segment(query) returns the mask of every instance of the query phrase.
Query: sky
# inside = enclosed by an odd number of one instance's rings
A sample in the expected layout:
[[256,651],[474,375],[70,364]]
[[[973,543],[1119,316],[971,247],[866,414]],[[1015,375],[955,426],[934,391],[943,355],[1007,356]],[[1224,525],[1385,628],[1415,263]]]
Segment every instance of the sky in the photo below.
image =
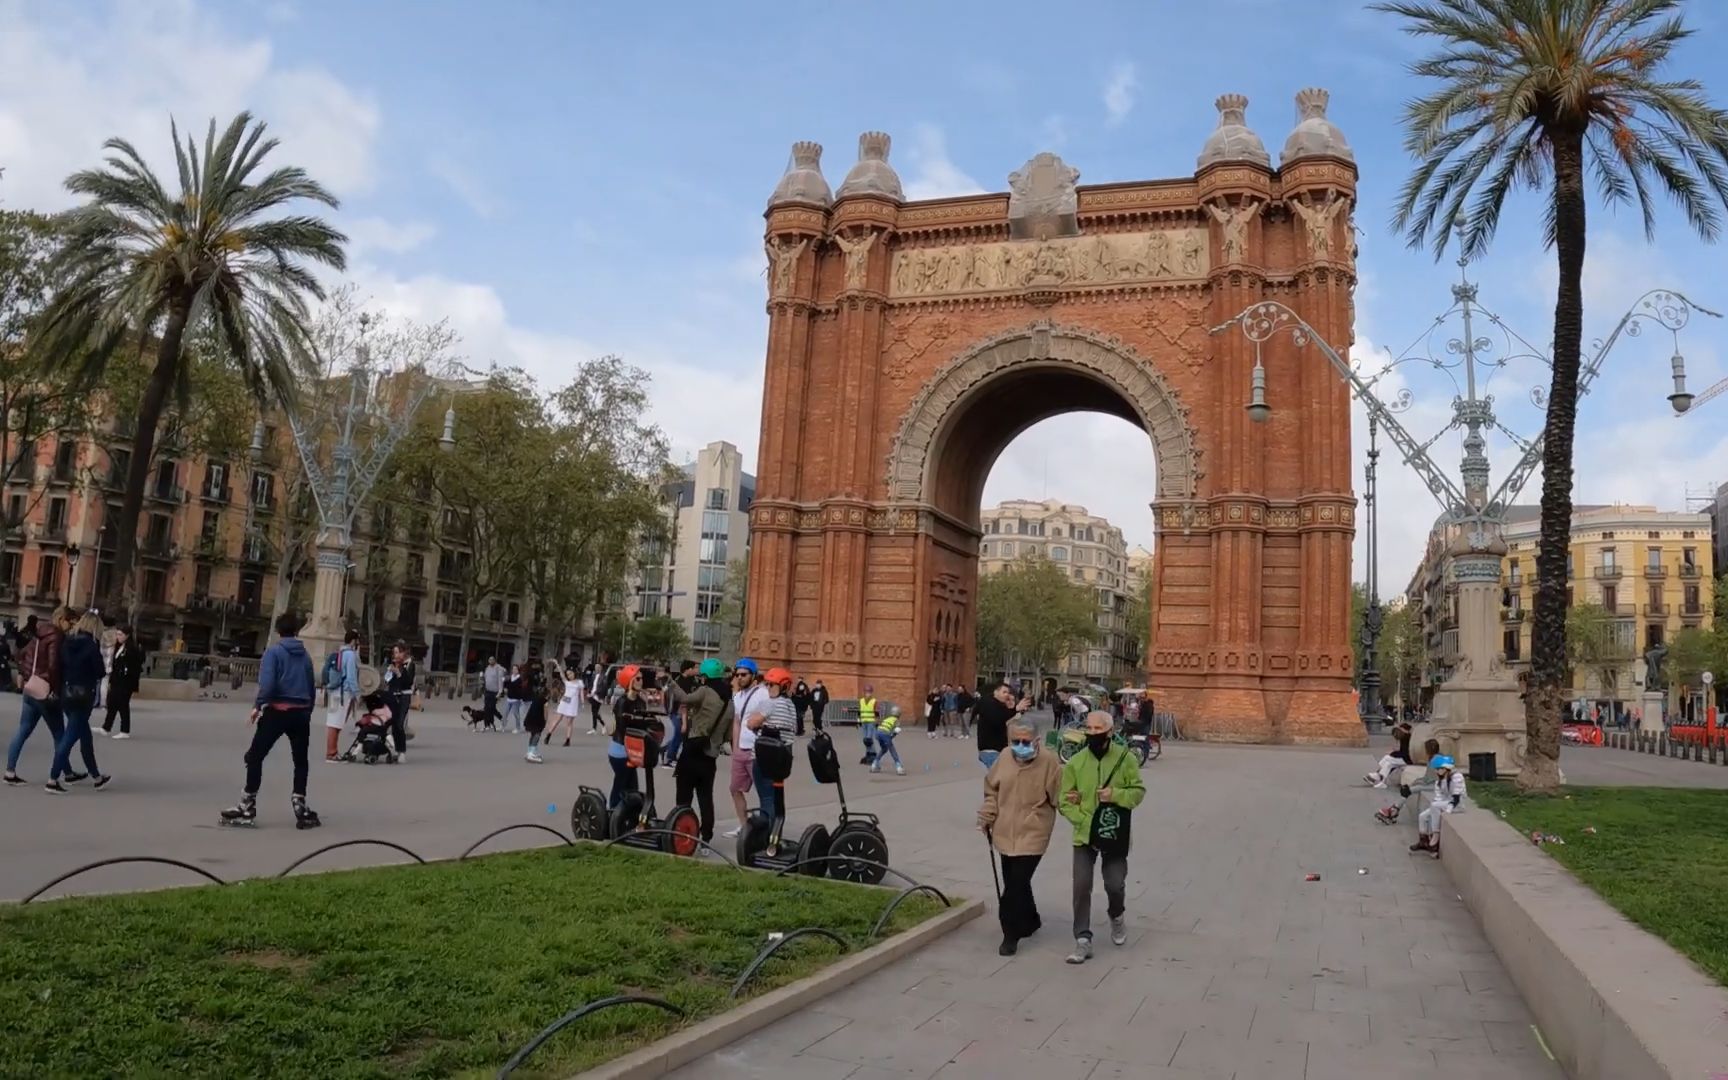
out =
[[[422,320],[450,319],[471,362],[517,364],[554,387],[584,358],[615,352],[650,373],[652,412],[682,458],[716,438],[734,442],[755,466],[765,337],[762,211],[797,139],[824,143],[826,177],[837,187],[863,130],[886,130],[909,198],[1006,189],[1006,174],[1043,149],[1060,153],[1086,184],[1190,175],[1225,91],[1249,96],[1248,120],[1275,157],[1295,119],[1294,93],[1323,85],[1360,166],[1356,363],[1370,372],[1417,341],[1449,305],[1458,267],[1407,247],[1388,227],[1392,201],[1409,168],[1398,131],[1401,104],[1421,89],[1404,68],[1420,47],[1393,19],[1346,0],[1091,3],[1069,8],[1011,1],[849,5],[675,2],[657,5],[455,0],[0,0],[0,202],[11,208],[65,208],[64,176],[98,161],[103,139],[122,134],[165,163],[169,116],[191,129],[250,108],[282,139],[278,160],[302,165],[343,199],[332,220],[351,237],[349,277],[377,308]],[[1656,328],[1617,347],[1580,412],[1575,499],[1680,507],[1728,477],[1728,397],[1677,420],[1665,402],[1672,337]],[[1020,437],[994,466],[985,500],[1053,496],[1110,517],[1133,543],[1150,543],[1154,464],[1147,436],[1121,420],[1089,415],[1048,420]],[[1648,288],[1678,288],[1703,305],[1728,313],[1728,248],[1699,242],[1676,213],[1665,212],[1649,245],[1635,214],[1594,204],[1585,284],[1586,341],[1603,336]],[[1484,304],[1531,343],[1547,342],[1557,272],[1540,242],[1538,206],[1527,197],[1512,205],[1489,257],[1470,268]],[[1384,593],[1404,587],[1438,507],[1421,482],[1383,443],[1380,577]],[[1698,35],[1680,50],[1673,74],[1699,77],[1728,102],[1728,5],[1697,1],[1686,12]],[[1444,425],[1455,390],[1449,373],[1412,362],[1380,384],[1414,396],[1403,421],[1420,442]],[[1527,390],[1548,380],[1538,359],[1497,370],[1489,386],[1504,421],[1527,438],[1541,427]],[[1695,392],[1728,375],[1728,325],[1700,317],[1680,337]],[[1497,483],[1517,454],[1499,437],[1489,443]],[[1455,471],[1459,438],[1446,435],[1429,452]],[[1358,406],[1354,444],[1359,458],[1367,430]]]

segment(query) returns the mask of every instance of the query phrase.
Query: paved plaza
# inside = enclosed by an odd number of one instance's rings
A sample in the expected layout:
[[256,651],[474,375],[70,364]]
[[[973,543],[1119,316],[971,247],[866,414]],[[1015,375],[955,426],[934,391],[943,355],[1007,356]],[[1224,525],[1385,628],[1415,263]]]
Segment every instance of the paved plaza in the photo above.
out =
[[[1438,862],[1406,852],[1411,830],[1375,825],[1370,812],[1384,794],[1361,787],[1364,752],[1176,744],[1148,768],[1148,799],[1137,813],[1129,879],[1129,944],[1118,950],[1102,937],[1093,962],[1069,967],[1066,825],[1036,879],[1045,928],[1012,959],[998,957],[994,911],[915,956],[680,1071],[683,1080],[734,1077],[871,1080],[892,1077],[1114,1078],[1278,1080],[1560,1078],[1534,1039],[1530,1016]],[[282,745],[268,763],[256,831],[219,829],[214,814],[237,796],[247,730],[244,701],[194,704],[142,703],[130,742],[98,741],[102,764],[118,776],[111,790],[49,797],[38,786],[0,790],[8,826],[0,835],[0,897],[14,900],[62,870],[106,856],[153,855],[184,859],[227,878],[269,874],[322,844],[368,836],[400,843],[429,858],[451,858],[488,830],[524,821],[564,828],[577,783],[606,784],[603,740],[583,734],[532,767],[516,737],[466,732],[448,702],[418,716],[408,766],[312,765],[311,798],[328,823],[318,832],[296,832],[287,811],[288,757]],[[985,842],[972,826],[981,773],[968,742],[902,737],[909,776],[869,775],[858,767],[850,730],[838,731],[853,808],[881,814],[896,868],[958,894],[989,898],[994,890]],[[1564,764],[1572,782],[1728,784],[1728,770],[1613,751],[1568,751]],[[144,865],[101,869],[67,886],[89,892],[179,885],[184,872]],[[792,827],[834,819],[833,790],[815,786],[801,768],[791,785]],[[384,848],[335,851],[301,872],[401,859]],[[29,746],[20,769],[39,782],[50,749],[43,732]],[[498,850],[549,840],[526,831],[498,838]],[[670,801],[670,773],[659,772],[663,806]]]

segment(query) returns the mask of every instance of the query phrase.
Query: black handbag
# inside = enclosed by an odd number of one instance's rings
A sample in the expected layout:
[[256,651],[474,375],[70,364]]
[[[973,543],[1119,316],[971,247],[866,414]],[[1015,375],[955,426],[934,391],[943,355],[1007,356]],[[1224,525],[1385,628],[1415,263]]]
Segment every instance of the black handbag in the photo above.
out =
[[[1090,846],[1105,857],[1125,856],[1129,849],[1131,826],[1131,813],[1129,809],[1115,804],[1101,802],[1094,811],[1090,832]],[[1109,787],[1117,770],[1126,759],[1125,755],[1118,760],[1111,773],[1099,787]]]
[[65,684],[62,693],[62,701],[64,705],[77,709],[89,708],[93,706],[97,689],[93,686],[77,684]]

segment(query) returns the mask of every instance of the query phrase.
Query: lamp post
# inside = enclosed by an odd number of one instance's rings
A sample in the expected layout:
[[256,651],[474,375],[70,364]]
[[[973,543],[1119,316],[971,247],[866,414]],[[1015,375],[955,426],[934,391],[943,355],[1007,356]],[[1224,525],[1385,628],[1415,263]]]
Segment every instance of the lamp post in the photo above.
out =
[[78,544],[75,542],[68,544],[65,550],[65,556],[68,566],[67,603],[76,607],[77,601],[77,569],[82,553]]
[[[295,411],[288,412],[289,426],[317,508],[316,573],[311,618],[302,635],[313,655],[322,655],[340,643],[354,521],[397,445],[407,433],[421,404],[467,368],[440,352],[390,372],[375,368],[366,335],[373,318],[362,314],[360,334],[352,362],[343,376],[348,382],[346,403],[312,423]],[[446,450],[454,448],[454,405],[447,412],[440,446]],[[334,431],[334,440],[325,439],[327,428]],[[320,455],[328,445],[328,465]],[[262,453],[261,431],[257,442]]]
[[1366,578],[1367,602],[1361,634],[1364,651],[1363,669],[1360,673],[1360,712],[1365,724],[1378,723],[1385,717],[1381,701],[1381,676],[1378,668],[1377,647],[1383,621],[1378,592],[1377,505],[1377,441],[1378,421],[1370,416],[1364,499],[1367,532],[1366,549]]
[[[1522,438],[1502,421],[1483,387],[1511,361],[1530,358],[1551,365],[1547,357],[1477,301],[1477,286],[1463,275],[1464,261],[1460,260],[1460,281],[1451,287],[1453,302],[1406,350],[1369,375],[1355,368],[1292,309],[1277,301],[1256,302],[1210,332],[1217,335],[1237,326],[1256,348],[1246,411],[1255,423],[1269,419],[1263,344],[1286,332],[1299,349],[1313,343],[1366,408],[1372,426],[1380,427],[1437,500],[1452,534],[1446,549],[1459,595],[1458,664],[1435,698],[1433,731],[1455,756],[1477,749],[1506,752],[1498,771],[1515,775],[1524,759],[1525,731],[1518,685],[1505,668],[1495,640],[1505,512],[1540,463],[1545,437]],[[1651,290],[1635,302],[1582,362],[1577,388],[1579,398],[1587,394],[1608,355],[1624,337],[1636,337],[1651,323],[1669,331],[1675,343],[1670,365],[1674,388],[1667,398],[1677,414],[1692,405],[1677,337],[1694,312],[1720,317],[1673,290]],[[1397,418],[1415,399],[1407,388],[1383,400],[1378,385],[1402,365],[1419,361],[1450,376],[1457,389],[1449,422],[1424,441],[1416,439]],[[1492,493],[1484,432],[1499,431],[1522,453]],[[1456,480],[1429,455],[1430,447],[1452,430],[1462,431],[1463,454]],[[1546,393],[1539,386],[1528,392],[1532,405],[1546,407]],[[1463,325],[1455,337],[1448,328],[1455,320]],[[1478,334],[1478,319],[1486,322],[1489,332]]]

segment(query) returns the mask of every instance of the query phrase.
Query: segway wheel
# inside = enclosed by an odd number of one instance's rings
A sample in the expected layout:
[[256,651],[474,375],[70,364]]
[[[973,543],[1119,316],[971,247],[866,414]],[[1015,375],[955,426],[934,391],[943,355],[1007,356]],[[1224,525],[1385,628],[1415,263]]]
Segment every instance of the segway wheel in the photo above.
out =
[[1162,748],[1161,740],[1149,740],[1147,755],[1149,759],[1154,760],[1161,756]]
[[699,851],[700,827],[696,812],[686,805],[674,808],[662,825],[668,831],[659,837],[663,851],[669,854],[685,857],[693,857]]
[[636,830],[641,820],[645,802],[643,796],[638,792],[626,792],[611,813],[609,821],[609,837],[614,839],[628,834]]
[[801,835],[798,842],[798,848],[800,863],[797,873],[807,876],[820,877],[827,875],[830,864],[823,860],[830,854],[831,843],[829,831],[826,826],[819,824],[811,824]]
[[571,810],[571,834],[577,839],[599,841],[607,838],[608,817],[604,798],[595,791],[585,791],[578,796]]
[[736,861],[741,866],[753,866],[756,860],[766,849],[771,830],[771,821],[760,809],[752,809],[748,814],[737,838],[736,851]]
[[831,840],[827,865],[829,874],[833,879],[865,884],[878,884],[884,877],[889,851],[881,833],[867,826],[855,826],[841,829]]
[[1145,765],[1149,756],[1149,746],[1147,742],[1137,740],[1131,744],[1131,751],[1136,758],[1139,765]]

